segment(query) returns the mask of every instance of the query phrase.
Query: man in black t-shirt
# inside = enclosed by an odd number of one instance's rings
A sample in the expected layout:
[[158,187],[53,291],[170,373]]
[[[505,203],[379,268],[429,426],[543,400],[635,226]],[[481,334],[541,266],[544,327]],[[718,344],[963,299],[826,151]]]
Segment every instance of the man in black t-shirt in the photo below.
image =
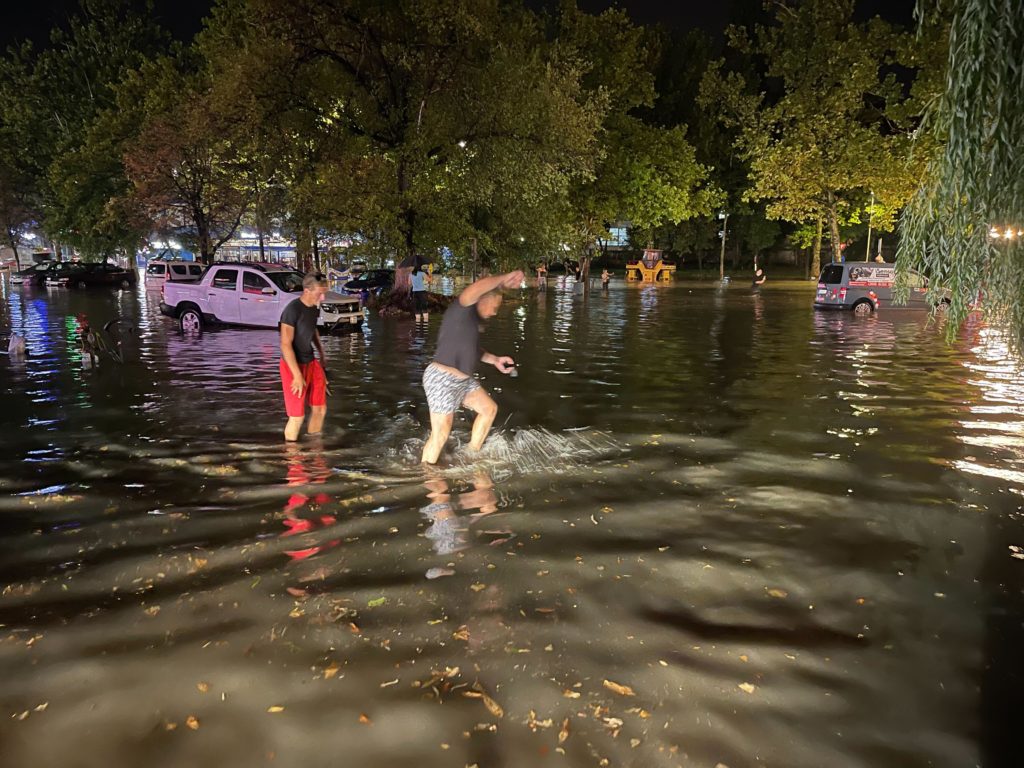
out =
[[[297,441],[305,415],[306,404],[310,406],[310,416],[307,433],[315,436],[321,432],[326,413],[326,377],[322,364],[324,353],[317,327],[321,303],[327,291],[327,285],[321,276],[309,274],[303,278],[303,295],[288,304],[282,312],[279,325],[281,354],[280,371],[288,421],[283,432],[287,441]],[[314,354],[314,346],[319,355],[319,361]]]

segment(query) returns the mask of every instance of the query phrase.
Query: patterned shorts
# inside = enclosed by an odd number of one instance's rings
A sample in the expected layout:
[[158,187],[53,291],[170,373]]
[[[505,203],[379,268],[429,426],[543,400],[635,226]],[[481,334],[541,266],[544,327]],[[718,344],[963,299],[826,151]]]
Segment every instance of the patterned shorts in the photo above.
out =
[[462,403],[467,395],[480,388],[480,384],[472,377],[460,378],[432,363],[425,370],[421,381],[426,394],[430,413],[445,414],[454,413]]

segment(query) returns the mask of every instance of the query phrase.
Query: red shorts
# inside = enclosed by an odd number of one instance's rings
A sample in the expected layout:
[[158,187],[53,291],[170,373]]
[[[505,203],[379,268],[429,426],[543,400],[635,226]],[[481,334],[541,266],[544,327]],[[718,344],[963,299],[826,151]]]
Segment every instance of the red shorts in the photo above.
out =
[[280,364],[280,370],[287,417],[304,417],[307,404],[314,407],[321,406],[326,406],[326,379],[323,368],[318,360],[303,364],[298,364],[306,386],[297,397],[291,390],[291,385],[293,378],[291,370],[282,358]]

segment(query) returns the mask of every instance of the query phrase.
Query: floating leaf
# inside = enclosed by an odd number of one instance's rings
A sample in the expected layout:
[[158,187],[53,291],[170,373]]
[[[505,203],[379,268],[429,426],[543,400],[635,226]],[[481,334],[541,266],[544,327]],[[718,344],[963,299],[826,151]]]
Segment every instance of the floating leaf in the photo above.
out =
[[472,591],[477,592],[481,591],[481,590],[485,589],[486,585],[482,583],[475,583],[470,586]]
[[745,682],[738,685],[739,688],[746,693],[751,694],[756,690],[756,686],[749,683]]
[[558,743],[562,744],[568,739],[569,735],[569,725],[570,721],[569,718],[565,718],[562,723],[561,728],[558,735]]
[[267,708],[267,713],[278,713],[283,712],[285,708],[279,705],[273,705]]
[[384,605],[387,601],[387,597],[381,597],[371,600],[367,602],[368,607],[378,607]]
[[186,723],[187,727],[193,730],[198,730],[200,726],[199,720],[193,715],[189,715],[186,719]]
[[370,725],[372,725],[372,721],[365,713],[361,713],[358,718],[360,723]]
[[329,680],[335,677],[340,670],[340,666],[334,661],[333,661],[323,670],[324,678]]
[[633,696],[636,694],[631,687],[627,686],[605,679],[603,682],[604,687],[622,696]]
[[788,597],[788,592],[784,590],[776,588],[772,588],[767,590],[768,595],[774,598],[778,598],[780,599]]
[[207,693],[210,687],[209,683],[201,681],[197,683],[196,688],[202,693]]

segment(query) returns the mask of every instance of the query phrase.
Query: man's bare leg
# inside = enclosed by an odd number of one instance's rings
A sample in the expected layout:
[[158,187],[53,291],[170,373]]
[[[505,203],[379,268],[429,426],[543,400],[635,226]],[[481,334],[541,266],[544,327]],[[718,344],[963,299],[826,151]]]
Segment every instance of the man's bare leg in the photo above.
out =
[[486,391],[481,388],[473,391],[464,399],[463,404],[477,413],[472,429],[470,449],[476,451],[481,450],[497,414],[497,406],[493,399],[488,395]]
[[291,442],[297,441],[302,424],[304,420],[304,416],[298,417],[289,417],[285,427],[284,434],[285,440]]
[[311,406],[311,411],[307,429],[307,433],[311,435],[317,435],[321,433],[326,413],[326,405],[324,406]]
[[431,432],[423,447],[422,463],[432,464],[436,463],[449,437],[454,418],[454,413],[440,414],[430,412]]

